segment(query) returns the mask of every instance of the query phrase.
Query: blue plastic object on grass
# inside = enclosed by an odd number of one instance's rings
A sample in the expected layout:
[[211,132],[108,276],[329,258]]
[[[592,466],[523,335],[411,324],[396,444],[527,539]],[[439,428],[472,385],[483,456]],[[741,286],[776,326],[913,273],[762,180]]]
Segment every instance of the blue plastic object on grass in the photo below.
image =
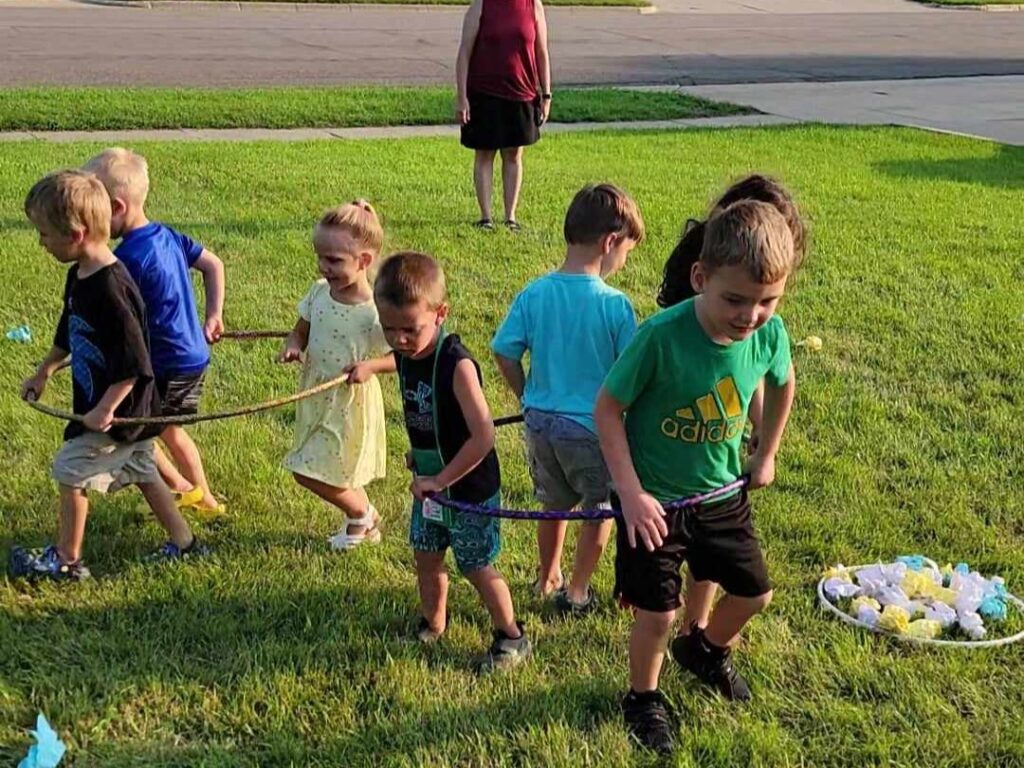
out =
[[30,343],[32,340],[31,332],[29,328],[26,324],[23,324],[7,331],[6,335],[6,339],[20,343]]
[[30,747],[25,758],[18,764],[18,768],[56,768],[66,752],[66,748],[43,714],[37,714],[36,729],[29,732],[37,739],[37,744]]

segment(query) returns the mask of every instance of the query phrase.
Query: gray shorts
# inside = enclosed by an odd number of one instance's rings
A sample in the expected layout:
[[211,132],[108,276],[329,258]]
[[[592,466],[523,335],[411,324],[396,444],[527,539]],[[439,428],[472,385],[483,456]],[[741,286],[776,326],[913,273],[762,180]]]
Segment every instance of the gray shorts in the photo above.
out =
[[159,481],[160,477],[155,462],[154,441],[150,439],[132,443],[118,443],[104,433],[87,432],[64,443],[54,460],[51,474],[54,480],[62,485],[85,490],[93,490],[105,493],[116,491],[125,486]]
[[598,437],[581,425],[566,417],[547,412],[530,409],[525,412],[525,432],[528,462],[537,500],[549,509],[568,510],[578,506],[588,509],[609,507],[611,480],[601,452]]

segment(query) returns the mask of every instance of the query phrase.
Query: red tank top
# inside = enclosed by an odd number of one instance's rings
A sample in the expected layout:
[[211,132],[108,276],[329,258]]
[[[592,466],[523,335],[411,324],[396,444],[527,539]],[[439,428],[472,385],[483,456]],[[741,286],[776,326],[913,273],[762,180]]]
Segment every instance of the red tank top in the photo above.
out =
[[531,101],[537,97],[538,78],[535,51],[537,31],[534,10],[534,0],[483,0],[481,19],[469,66],[467,90],[516,101]]

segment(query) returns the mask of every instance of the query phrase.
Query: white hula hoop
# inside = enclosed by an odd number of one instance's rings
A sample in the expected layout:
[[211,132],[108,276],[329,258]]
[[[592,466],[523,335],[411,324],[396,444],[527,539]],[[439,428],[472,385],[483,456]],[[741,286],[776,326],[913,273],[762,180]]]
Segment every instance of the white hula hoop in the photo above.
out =
[[[985,640],[972,641],[968,640],[948,640],[917,638],[888,631],[865,623],[843,611],[829,600],[823,591],[826,577],[822,577],[817,584],[817,594],[822,607],[836,616],[846,623],[875,633],[914,644],[976,649],[1000,647],[1024,640],[1024,630],[1010,636]],[[1024,601],[1008,592],[1003,598],[1024,614]],[[866,564],[847,567],[844,569],[852,575],[858,571],[876,564]],[[926,559],[928,565],[938,567],[934,561]]]

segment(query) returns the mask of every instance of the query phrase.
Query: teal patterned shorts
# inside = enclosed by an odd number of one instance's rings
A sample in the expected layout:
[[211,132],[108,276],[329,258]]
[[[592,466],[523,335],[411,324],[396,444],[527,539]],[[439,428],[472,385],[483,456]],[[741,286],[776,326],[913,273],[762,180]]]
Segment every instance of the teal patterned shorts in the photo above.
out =
[[[426,519],[422,516],[422,503],[414,499],[411,520],[409,540],[414,550],[425,552],[443,552],[450,546],[453,551],[458,569],[464,574],[489,566],[496,560],[501,548],[500,519],[495,517],[452,511],[453,521],[450,528]],[[500,492],[480,506],[500,507]]]

